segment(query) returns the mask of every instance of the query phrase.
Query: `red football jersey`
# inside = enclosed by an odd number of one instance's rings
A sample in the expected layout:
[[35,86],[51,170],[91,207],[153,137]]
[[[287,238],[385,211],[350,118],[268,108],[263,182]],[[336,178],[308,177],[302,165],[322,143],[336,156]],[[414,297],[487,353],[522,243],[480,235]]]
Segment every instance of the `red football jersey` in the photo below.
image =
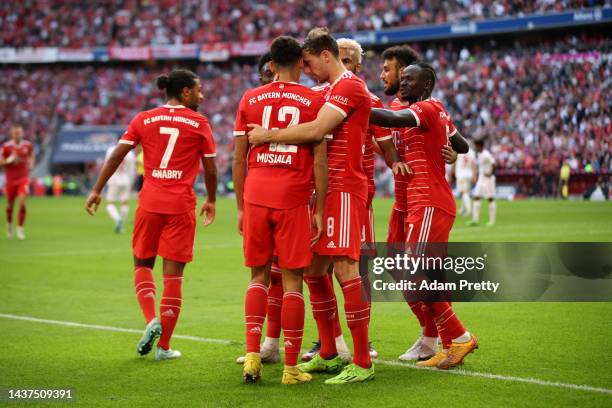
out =
[[2,156],[5,160],[12,156],[16,157],[14,162],[5,166],[6,184],[16,184],[29,180],[29,158],[32,154],[33,150],[32,144],[28,141],[22,140],[18,146],[11,140],[2,145]]
[[338,111],[346,119],[334,129],[332,139],[328,141],[328,191],[348,192],[357,196],[366,201],[368,197],[368,191],[367,178],[363,168],[363,156],[365,149],[365,141],[368,130],[371,107],[371,99],[365,83],[350,71],[345,71],[329,88],[325,97],[326,105]]
[[[363,167],[368,179],[368,202],[374,197],[376,190],[374,180],[374,148],[372,139],[378,141],[382,141],[390,139],[393,137],[390,129],[371,124],[369,124],[368,131],[365,141],[365,149],[363,159]],[[384,108],[381,100],[377,96],[370,92],[369,93],[372,104],[372,108]]]
[[[394,175],[395,195],[395,201],[394,208],[395,210],[404,212],[408,211],[407,197],[406,196],[408,185],[408,177],[399,173]],[[408,128],[393,128],[392,133],[395,146],[401,158],[405,159],[406,150],[404,133],[408,131]],[[391,103],[389,107],[392,110],[400,110],[405,109],[409,106],[403,103],[396,97]]]
[[[258,146],[249,146],[248,157],[248,174],[245,181],[244,192],[244,201],[254,204],[275,209],[288,209],[308,204],[313,184],[313,149],[311,144],[302,144],[294,145],[275,143],[266,143]],[[315,119],[324,102],[323,96],[314,91],[297,83],[285,82],[273,82],[266,85],[249,90],[243,95],[238,108],[234,130],[234,137],[245,136],[249,130],[247,124],[256,123],[267,129],[280,129],[311,121]]]
[[139,205],[148,212],[176,214],[194,210],[196,203],[196,196],[192,188],[199,169],[201,157],[216,157],[216,149],[213,136],[207,119],[201,114],[183,106],[164,105],[164,106],[140,113],[133,119],[119,142],[134,146],[141,143],[144,155],[144,184],[139,196]]
[[405,159],[415,174],[408,179],[407,194],[409,213],[426,206],[432,206],[440,209],[455,217],[456,212],[455,201],[448,183],[445,178],[445,164],[441,152],[442,147],[449,144],[449,137],[456,133],[456,129],[448,113],[441,102],[434,98],[412,104],[409,108],[417,119],[418,127],[408,129],[404,134],[406,148]]

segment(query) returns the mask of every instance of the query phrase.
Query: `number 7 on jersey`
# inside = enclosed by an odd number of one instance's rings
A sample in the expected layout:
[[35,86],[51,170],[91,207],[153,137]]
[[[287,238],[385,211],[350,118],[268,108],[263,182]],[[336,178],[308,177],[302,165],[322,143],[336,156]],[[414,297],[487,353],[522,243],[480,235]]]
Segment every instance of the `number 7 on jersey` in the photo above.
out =
[[177,140],[179,135],[179,129],[170,127],[160,127],[160,134],[166,134],[170,136],[169,140],[160,164],[159,167],[161,170],[167,168],[169,161],[171,157]]

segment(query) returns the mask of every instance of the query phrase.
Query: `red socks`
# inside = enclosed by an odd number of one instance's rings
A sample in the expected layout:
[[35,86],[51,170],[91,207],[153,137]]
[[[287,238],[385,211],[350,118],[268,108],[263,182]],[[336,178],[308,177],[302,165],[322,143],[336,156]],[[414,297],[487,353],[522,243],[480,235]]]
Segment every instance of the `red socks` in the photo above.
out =
[[247,353],[251,352],[260,353],[260,343],[263,323],[266,315],[268,293],[268,289],[265,285],[258,283],[251,283],[247,289],[245,299],[245,311],[246,331]]
[[26,216],[26,206],[24,205],[20,205],[19,209],[18,218],[18,226],[22,227],[24,225]]
[[426,304],[434,317],[442,342],[443,346],[445,349],[449,348],[452,342],[452,339],[456,338],[464,334],[466,330],[454,312],[451,305],[447,302],[434,302]]
[[282,315],[281,319],[284,336],[285,363],[288,367],[297,365],[298,355],[300,351],[302,342],[304,323],[305,308],[303,295],[298,292],[288,292],[283,295],[282,308]]
[[281,310],[283,303],[283,296],[282,275],[280,270],[277,265],[272,265],[270,277],[271,281],[268,294],[267,313],[267,322],[266,337],[278,339],[280,337],[281,325]]
[[333,273],[329,273],[327,274],[334,296],[334,303],[335,311],[333,325],[334,334],[334,338],[336,338],[341,335],[342,335],[342,330],[341,328],[339,316],[337,303],[337,299],[335,296],[335,292],[333,288],[333,285],[334,277]]
[[359,277],[341,283],[342,290],[344,295],[347,324],[352,334],[354,346],[354,355],[353,362],[358,365],[364,368],[369,368],[371,365],[371,360],[369,352],[368,335],[368,325],[370,314],[370,305],[368,301],[364,299],[362,291],[362,279]]
[[321,343],[320,356],[325,359],[335,356],[337,353],[334,334],[334,325],[333,320],[337,314],[337,308],[333,288],[328,277],[324,276],[317,277],[305,276],[304,280],[307,284],[309,288],[311,304],[314,318],[316,322]]
[[146,323],[150,322],[156,315],[155,294],[156,289],[152,271],[152,269],[150,268],[139,266],[134,267],[134,281],[136,296],[145,318]]
[[427,337],[438,337],[438,332],[433,315],[431,313],[428,307],[427,308],[421,300],[416,302],[410,301],[408,303],[412,311],[418,319],[419,323],[423,330],[423,335]]
[[163,279],[164,285],[163,292],[160,304],[160,320],[162,327],[162,332],[157,346],[169,351],[170,347],[169,342],[177,322],[180,313],[182,302],[182,275],[164,274]]

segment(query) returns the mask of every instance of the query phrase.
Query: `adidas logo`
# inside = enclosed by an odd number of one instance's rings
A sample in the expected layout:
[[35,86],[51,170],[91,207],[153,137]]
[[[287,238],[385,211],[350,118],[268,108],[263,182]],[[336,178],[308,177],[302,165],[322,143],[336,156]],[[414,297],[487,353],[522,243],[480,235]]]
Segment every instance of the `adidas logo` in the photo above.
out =
[[285,348],[289,348],[294,346],[288,339],[284,344]]
[[155,298],[155,294],[152,292],[148,292],[145,296],[144,294],[144,298]]
[[260,335],[262,331],[260,326],[256,326],[252,328],[248,331],[251,333],[260,333]]
[[328,249],[336,249],[336,246],[334,242],[332,241],[330,241],[327,246]]
[[160,315],[167,317],[175,317],[176,315],[173,311],[172,309],[169,309]]

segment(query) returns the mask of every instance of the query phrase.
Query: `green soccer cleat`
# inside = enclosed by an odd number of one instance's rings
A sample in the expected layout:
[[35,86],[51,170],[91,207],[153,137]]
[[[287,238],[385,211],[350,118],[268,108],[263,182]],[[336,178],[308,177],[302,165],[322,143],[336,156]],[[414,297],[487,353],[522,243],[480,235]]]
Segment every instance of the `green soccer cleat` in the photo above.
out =
[[344,365],[344,364],[340,356],[338,355],[333,358],[328,360],[324,359],[317,353],[309,362],[302,363],[297,366],[299,370],[308,373],[312,372],[337,373],[341,371]]
[[144,333],[142,337],[139,341],[137,347],[137,353],[141,356],[145,356],[152,350],[153,344],[157,338],[161,335],[162,331],[162,327],[158,319],[155,317],[148,323],[145,329]]
[[495,226],[495,222],[493,222],[489,221],[486,225],[486,227],[490,228],[494,226]]
[[325,384],[331,385],[348,384],[348,383],[363,382],[374,379],[374,375],[375,373],[373,363],[370,368],[363,368],[355,364],[351,364],[346,366],[342,372],[338,375],[325,381]]
[[472,219],[473,220],[469,220],[466,222],[466,226],[470,227],[474,227],[479,225],[479,222],[476,221]]

